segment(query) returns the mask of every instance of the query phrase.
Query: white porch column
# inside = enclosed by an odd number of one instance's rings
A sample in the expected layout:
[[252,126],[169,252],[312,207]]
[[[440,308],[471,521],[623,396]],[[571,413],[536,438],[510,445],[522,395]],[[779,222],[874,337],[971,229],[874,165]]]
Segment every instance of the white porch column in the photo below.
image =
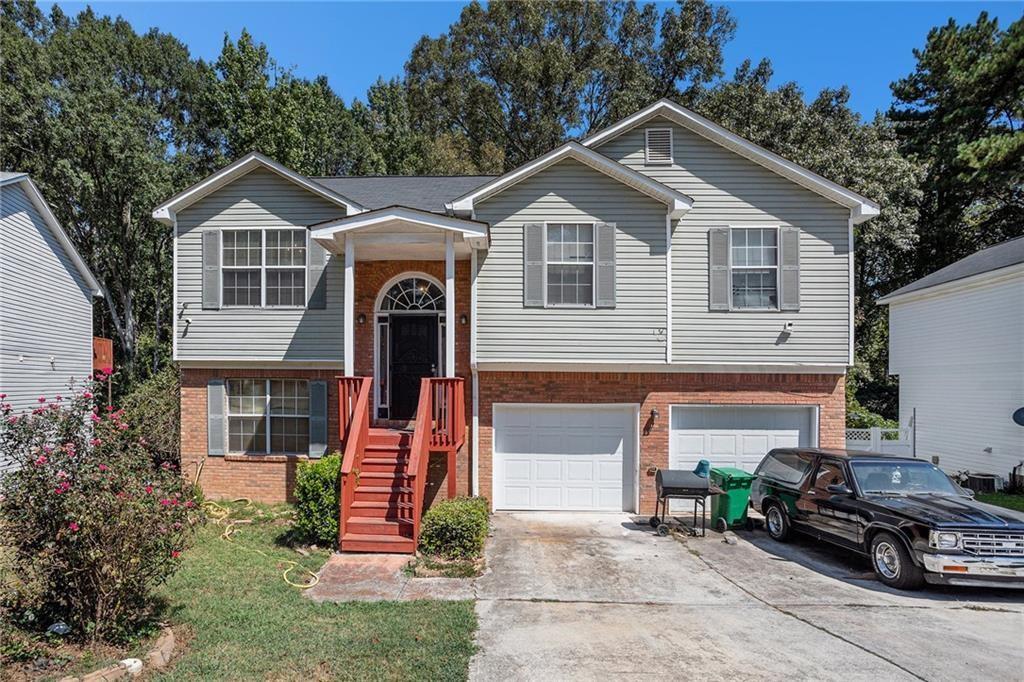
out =
[[344,367],[345,376],[354,376],[354,329],[355,325],[354,302],[354,269],[355,265],[354,242],[350,237],[345,237],[345,244],[344,317]]
[[445,268],[446,286],[445,297],[446,305],[445,364],[447,377],[455,377],[455,341],[458,325],[455,310],[455,266],[454,239],[452,231],[446,231],[445,244]]

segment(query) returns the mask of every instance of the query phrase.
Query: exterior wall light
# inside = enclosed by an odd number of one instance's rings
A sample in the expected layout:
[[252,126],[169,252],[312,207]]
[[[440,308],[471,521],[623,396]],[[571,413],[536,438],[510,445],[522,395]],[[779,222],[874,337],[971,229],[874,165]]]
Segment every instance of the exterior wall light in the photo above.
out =
[[366,316],[364,313],[360,313],[357,317],[357,321],[359,325],[365,324],[366,320]]
[[459,319],[460,324],[464,325],[467,324],[468,320],[468,316],[466,314],[462,314]]

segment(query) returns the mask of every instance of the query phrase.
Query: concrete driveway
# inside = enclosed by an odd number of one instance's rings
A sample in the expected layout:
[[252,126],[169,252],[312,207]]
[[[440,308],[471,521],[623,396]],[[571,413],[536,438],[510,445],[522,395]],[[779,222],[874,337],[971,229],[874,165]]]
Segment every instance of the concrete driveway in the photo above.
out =
[[889,590],[870,578],[870,567],[854,555],[820,549],[809,540],[780,546],[761,532],[739,534],[737,544],[727,544],[713,531],[705,539],[660,538],[625,515],[545,514],[496,514],[488,551],[489,572],[476,581],[479,651],[469,666],[472,680],[549,680],[615,678],[695,679],[1016,680],[1024,679],[1024,592],[986,590],[934,590],[905,594]]

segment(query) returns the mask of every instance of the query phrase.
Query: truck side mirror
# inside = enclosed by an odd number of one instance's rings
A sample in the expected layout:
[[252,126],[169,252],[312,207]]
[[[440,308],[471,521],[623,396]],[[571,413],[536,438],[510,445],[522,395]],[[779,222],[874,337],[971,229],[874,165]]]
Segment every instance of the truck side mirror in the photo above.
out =
[[843,484],[831,484],[826,487],[827,492],[833,495],[851,496],[853,492],[847,485]]

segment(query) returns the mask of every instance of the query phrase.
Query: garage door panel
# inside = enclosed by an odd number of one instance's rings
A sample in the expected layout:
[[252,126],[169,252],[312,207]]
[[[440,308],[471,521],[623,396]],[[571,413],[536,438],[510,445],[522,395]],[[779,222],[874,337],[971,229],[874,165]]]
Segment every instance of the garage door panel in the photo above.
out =
[[495,507],[501,509],[529,509],[620,510],[631,507],[635,464],[633,448],[637,420],[631,407],[537,405],[494,406],[494,487]]

